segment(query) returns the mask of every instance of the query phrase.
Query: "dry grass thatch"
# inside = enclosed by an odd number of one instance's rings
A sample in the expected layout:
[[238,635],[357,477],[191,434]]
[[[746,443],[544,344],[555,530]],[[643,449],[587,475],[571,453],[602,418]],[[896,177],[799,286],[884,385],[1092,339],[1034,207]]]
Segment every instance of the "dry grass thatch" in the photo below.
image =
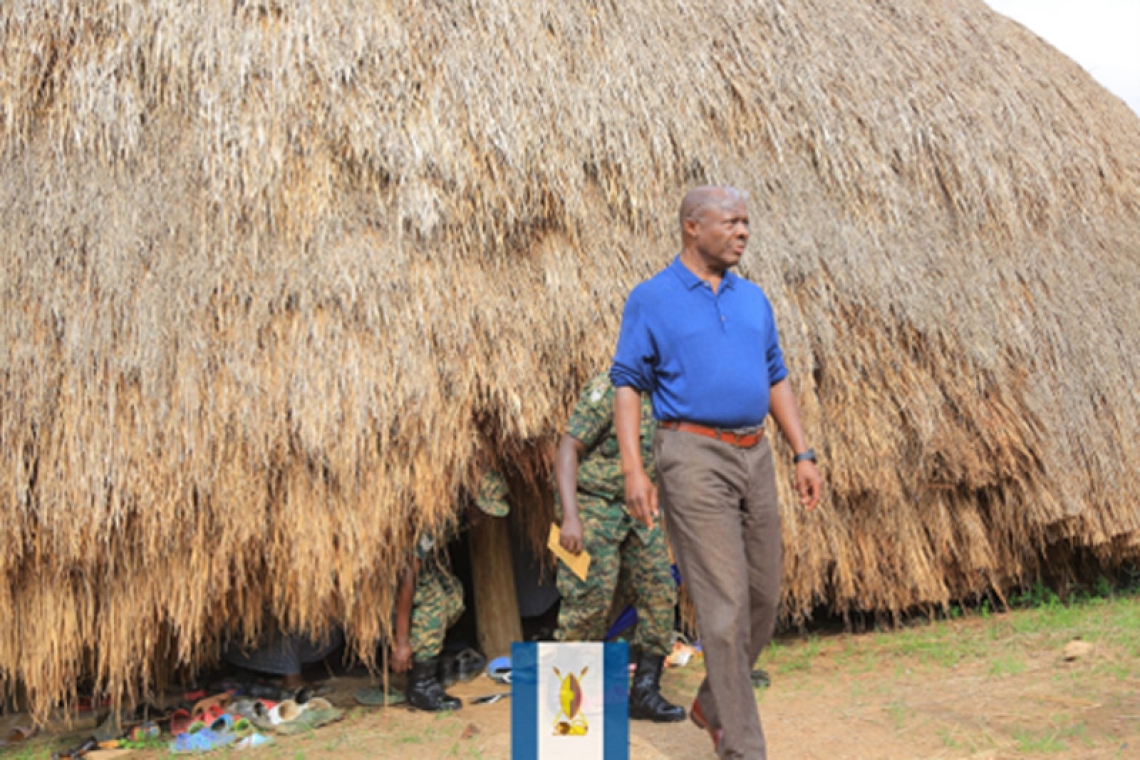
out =
[[41,715],[87,674],[126,699],[154,685],[172,665],[196,666],[234,625],[251,635],[274,619],[318,632],[329,618],[346,623],[355,650],[367,659],[387,622],[390,577],[414,531],[450,520],[456,495],[490,462],[542,482],[549,449],[582,380],[608,359],[628,288],[666,263],[676,249],[675,206],[693,182],[730,182],[752,193],[753,242],[743,270],[771,294],[808,426],[824,460],[830,497],[814,516],[787,507],[786,617],[798,620],[814,607],[897,611],[1005,587],[1035,571],[1046,546],[1088,547],[1109,563],[1136,556],[1140,523],[1140,366],[1140,120],[1066,58],[976,0],[756,0],[731,3],[477,2],[6,0],[0,7],[0,337],[0,679],[22,683]]

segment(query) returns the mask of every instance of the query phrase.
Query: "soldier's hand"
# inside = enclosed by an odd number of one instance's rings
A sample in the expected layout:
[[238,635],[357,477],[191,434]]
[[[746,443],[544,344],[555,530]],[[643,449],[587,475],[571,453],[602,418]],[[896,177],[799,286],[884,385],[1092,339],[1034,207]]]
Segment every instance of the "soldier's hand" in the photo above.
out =
[[631,517],[645,523],[651,530],[654,526],[654,521],[658,514],[657,492],[656,488],[643,469],[625,476],[625,488],[626,506]]
[[405,641],[396,641],[392,647],[392,652],[391,667],[393,672],[400,673],[406,672],[411,669],[412,661],[412,650],[409,642]]
[[583,549],[583,530],[580,519],[575,516],[565,516],[562,522],[560,537],[560,545],[567,551],[575,555],[580,553]]

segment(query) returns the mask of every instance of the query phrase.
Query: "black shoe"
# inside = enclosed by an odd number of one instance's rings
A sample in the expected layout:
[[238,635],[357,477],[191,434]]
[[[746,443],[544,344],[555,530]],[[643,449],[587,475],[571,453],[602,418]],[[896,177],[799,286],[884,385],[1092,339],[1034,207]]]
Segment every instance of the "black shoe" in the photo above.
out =
[[664,661],[664,656],[643,654],[638,659],[636,671],[633,677],[629,702],[630,719],[658,722],[677,722],[685,719],[685,711],[683,707],[668,702],[660,693],[660,678]]
[[437,677],[437,660],[434,658],[425,662],[413,661],[412,669],[409,675],[406,695],[408,704],[417,709],[434,712],[458,710],[462,705],[461,700],[450,695],[445,692]]
[[454,676],[457,681],[470,682],[483,673],[487,665],[487,661],[485,656],[473,649],[467,648],[455,655],[454,662]]

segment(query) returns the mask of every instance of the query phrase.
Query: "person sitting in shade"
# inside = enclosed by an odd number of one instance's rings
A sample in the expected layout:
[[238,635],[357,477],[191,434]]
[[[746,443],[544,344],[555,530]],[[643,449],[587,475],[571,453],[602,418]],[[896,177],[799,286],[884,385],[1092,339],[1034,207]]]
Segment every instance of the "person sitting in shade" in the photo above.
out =
[[[447,630],[457,622],[465,609],[462,584],[451,571],[446,554],[447,542],[425,534],[417,543],[411,561],[401,574],[398,582],[391,659],[392,670],[399,673],[409,672],[405,698],[410,706],[427,711],[457,710],[462,706],[461,700],[447,693],[440,679],[439,660]],[[465,510],[466,528],[487,517],[505,517],[509,512],[507,484],[498,472],[488,471],[481,480],[471,505]]]
[[327,638],[319,641],[307,636],[283,633],[276,629],[264,637],[257,647],[251,650],[236,644],[228,646],[221,657],[231,665],[255,672],[280,678],[281,688],[285,691],[296,691],[308,685],[302,674],[303,667],[323,660],[343,644],[343,635],[339,629],[333,629]]

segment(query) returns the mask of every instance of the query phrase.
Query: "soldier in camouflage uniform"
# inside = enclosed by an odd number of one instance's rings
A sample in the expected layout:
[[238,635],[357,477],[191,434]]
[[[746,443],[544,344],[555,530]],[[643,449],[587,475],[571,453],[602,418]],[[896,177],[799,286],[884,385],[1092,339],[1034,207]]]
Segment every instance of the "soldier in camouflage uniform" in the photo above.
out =
[[[424,535],[416,545],[413,561],[401,575],[397,592],[395,631],[392,653],[392,668],[397,672],[411,671],[406,695],[408,703],[416,708],[430,711],[455,710],[461,706],[461,700],[446,693],[439,680],[438,663],[447,630],[458,621],[465,609],[462,584],[451,571],[444,550],[448,541],[437,541],[433,536]],[[474,500],[475,509],[469,509],[465,520],[468,526],[487,516],[502,517],[509,513],[506,482],[498,472],[488,471],[480,481]]]
[[[638,653],[637,666],[630,695],[630,718],[664,722],[684,720],[685,710],[668,702],[660,693],[660,677],[665,658],[670,652],[676,592],[664,535],[659,525],[652,529],[629,516],[624,504],[624,478],[621,471],[619,448],[613,425],[614,390],[607,373],[598,374],[586,384],[555,454],[556,506],[561,522],[561,546],[574,554],[586,550],[591,559],[585,581],[561,564],[558,569],[557,583],[562,599],[556,638],[561,641],[603,641],[619,578],[629,584],[621,590],[633,598],[638,620],[631,648]],[[656,426],[649,397],[643,394],[641,440],[647,469],[653,477],[652,443]]]

